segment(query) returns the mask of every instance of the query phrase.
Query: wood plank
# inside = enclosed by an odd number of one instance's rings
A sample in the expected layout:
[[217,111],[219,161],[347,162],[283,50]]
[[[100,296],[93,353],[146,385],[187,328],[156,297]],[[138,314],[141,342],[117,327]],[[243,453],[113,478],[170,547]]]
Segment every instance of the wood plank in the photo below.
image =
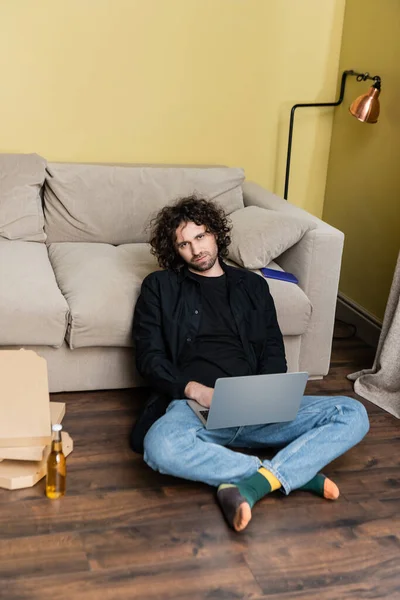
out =
[[70,574],[90,570],[89,562],[81,539],[78,534],[70,533],[39,535],[37,536],[0,540],[0,579],[11,579],[15,577],[44,576],[58,575],[62,572]]
[[182,561],[190,561],[195,557],[207,560],[214,560],[217,565],[222,555],[226,558],[240,556],[246,546],[241,537],[237,535],[227,527],[222,519],[216,521],[214,512],[208,511],[199,518],[193,518],[191,513],[181,515],[176,521],[168,517],[164,518],[162,514],[151,522],[144,524],[139,523],[129,527],[110,529],[106,532],[102,531],[82,532],[80,535],[89,558],[92,570],[122,567],[128,567],[132,565],[132,556],[135,556],[135,566],[152,566],[167,562],[177,568]]
[[[162,600],[187,599],[200,600],[205,598],[216,599],[238,599],[249,600],[260,594],[261,591],[243,557],[221,555],[218,562],[193,557],[176,565],[179,576],[171,577],[172,565],[168,562],[146,567],[136,566],[133,558],[130,567],[94,571],[88,574],[77,573],[73,578],[62,573],[56,576],[21,579],[7,582],[7,600],[54,600],[55,595],[59,600],[127,600]],[[0,586],[4,583],[0,579]]]
[[[88,490],[84,493],[75,495],[67,495],[59,501],[55,502],[50,501],[42,495],[29,501],[29,512],[24,503],[3,504],[0,513],[0,528],[3,538],[9,538],[29,535],[41,535],[45,533],[66,532],[72,528],[76,531],[95,530],[101,528],[117,527],[134,525],[138,522],[148,522],[162,514],[171,519],[178,518],[182,511],[186,511],[186,502],[183,497],[176,497],[175,501],[167,500],[162,488],[140,490],[127,490],[112,492],[92,492]],[[203,510],[205,505],[207,510],[214,510],[219,512],[214,503],[211,490],[199,486],[192,496],[192,508],[195,514]]]

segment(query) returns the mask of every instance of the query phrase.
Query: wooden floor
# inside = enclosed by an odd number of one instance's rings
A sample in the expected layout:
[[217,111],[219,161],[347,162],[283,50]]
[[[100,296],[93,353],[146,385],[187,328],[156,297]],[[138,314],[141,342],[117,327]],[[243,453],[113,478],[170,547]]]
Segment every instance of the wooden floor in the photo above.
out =
[[[244,533],[238,535],[227,527],[215,502],[214,490],[204,485],[182,481],[153,472],[128,447],[127,436],[143,397],[143,389],[106,392],[58,394],[53,399],[68,403],[64,426],[74,439],[75,447],[68,460],[68,494],[60,501],[49,501],[44,496],[44,480],[32,488],[12,492],[0,489],[0,599],[5,600],[40,599],[96,600],[115,599],[266,599],[344,600],[383,598],[390,600],[400,599],[400,492],[399,469],[400,450],[399,421],[366,401],[371,423],[370,432],[360,444],[324,470],[340,485],[341,495],[338,501],[330,502],[303,492],[296,492],[287,497],[277,492],[256,505],[252,522]],[[372,364],[373,351],[355,339],[335,342],[330,375],[323,381],[309,383],[308,393],[354,395],[345,374]]]

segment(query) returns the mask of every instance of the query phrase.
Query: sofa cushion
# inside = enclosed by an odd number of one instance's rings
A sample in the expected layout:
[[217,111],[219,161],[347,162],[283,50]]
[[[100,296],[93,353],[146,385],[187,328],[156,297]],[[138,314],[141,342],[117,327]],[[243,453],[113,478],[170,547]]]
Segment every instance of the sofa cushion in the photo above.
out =
[[[108,244],[73,243],[54,243],[49,246],[49,256],[60,288],[68,303],[70,309],[68,330],[66,338],[70,348],[101,346],[128,347],[132,345],[132,323],[135,304],[139,295],[142,281],[149,273],[158,269],[155,258],[150,254],[150,246],[146,244],[129,244],[116,247]],[[284,335],[298,335],[306,330],[311,313],[311,305],[304,293],[297,285],[275,280],[268,280],[272,294],[276,302],[279,322]],[[273,268],[280,268],[272,263]]]
[[[310,301],[299,285],[276,279],[266,278],[270,292],[274,300],[278,321],[281,331],[284,336],[293,336],[302,335],[307,330],[312,314],[312,305]],[[281,267],[272,260],[267,266],[272,269],[283,271]],[[236,267],[240,266],[228,258],[225,262],[230,265]],[[259,269],[250,269],[259,276],[264,277]]]
[[70,310],[68,330],[66,338],[71,348],[99,346],[109,346],[124,347],[133,345],[131,332],[134,308],[140,291],[142,281],[148,274],[158,268],[155,258],[150,254],[149,244],[129,244],[116,247],[108,244],[86,243],[54,243],[49,246],[49,255],[59,286],[67,300]]
[[317,225],[312,221],[305,218],[294,217],[285,213],[253,206],[249,206],[232,213],[230,219],[232,223],[231,242],[229,249],[229,258],[241,266],[251,269],[257,269],[267,266],[270,261],[278,257],[286,250],[298,242],[308,230],[315,229]]
[[12,240],[44,242],[46,238],[43,227],[44,219],[40,195],[40,191],[45,179],[46,160],[36,154],[0,154],[0,240]]
[[[301,288],[296,284],[276,279],[266,278],[271,294],[274,300],[279,324],[283,335],[287,336],[303,334],[307,330],[312,313],[312,304]],[[283,269],[273,261],[268,264],[268,268],[284,271]],[[263,277],[262,273],[258,270],[253,271]]]
[[60,242],[99,242],[117,245],[138,242],[147,242],[149,238],[146,229],[150,219],[164,206],[180,197],[195,194],[218,201],[228,214],[244,206],[241,185],[244,179],[243,169],[222,167],[204,168],[131,167],[76,164],[50,164],[46,178],[44,197],[45,229],[49,243]]
[[68,306],[59,289],[50,263],[45,245],[32,242],[8,241],[0,244],[0,345],[44,345],[60,347],[64,339],[68,318]]

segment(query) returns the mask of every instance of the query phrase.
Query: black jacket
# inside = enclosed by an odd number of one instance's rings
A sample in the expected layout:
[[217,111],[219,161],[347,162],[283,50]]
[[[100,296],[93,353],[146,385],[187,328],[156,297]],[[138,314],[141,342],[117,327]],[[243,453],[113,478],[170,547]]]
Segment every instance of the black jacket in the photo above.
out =
[[[143,440],[152,423],[164,413],[171,399],[184,399],[184,390],[189,380],[184,377],[178,368],[179,360],[194,342],[199,328],[202,309],[200,287],[197,281],[188,276],[188,270],[186,266],[180,271],[158,271],[151,274],[144,279],[139,297],[135,309],[133,331],[137,369],[152,389],[153,393],[134,427],[131,437],[131,447],[138,452],[143,452]],[[287,368],[282,336],[277,320],[274,303],[265,279],[247,270],[232,267],[220,262],[227,276],[230,305],[242,343],[254,373],[261,374],[286,372]]]

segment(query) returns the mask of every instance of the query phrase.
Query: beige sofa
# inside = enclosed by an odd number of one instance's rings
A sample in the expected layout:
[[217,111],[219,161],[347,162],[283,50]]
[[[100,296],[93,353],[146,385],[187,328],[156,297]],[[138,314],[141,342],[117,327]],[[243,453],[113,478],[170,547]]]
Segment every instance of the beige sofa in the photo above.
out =
[[143,278],[158,267],[149,250],[147,226],[150,218],[165,204],[193,192],[219,202],[234,221],[231,259],[258,272],[258,266],[268,266],[297,275],[299,285],[268,278],[284,338],[289,371],[306,370],[313,377],[321,377],[328,373],[343,240],[343,233],[251,182],[245,180],[243,170],[223,167],[137,166],[63,164],[49,163],[37,155],[0,155],[0,348],[30,347],[47,360],[50,392],[133,387],[143,384],[135,369],[131,335],[133,311]]

